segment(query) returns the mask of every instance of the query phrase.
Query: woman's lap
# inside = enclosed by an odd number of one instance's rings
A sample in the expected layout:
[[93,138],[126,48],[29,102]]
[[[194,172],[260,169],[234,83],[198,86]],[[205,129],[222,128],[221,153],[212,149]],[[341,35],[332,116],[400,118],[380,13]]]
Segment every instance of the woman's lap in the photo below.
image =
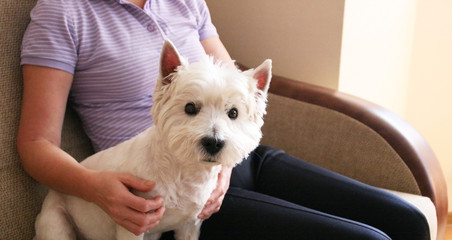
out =
[[333,216],[297,205],[280,199],[256,192],[234,187],[231,187],[225,198],[221,209],[219,213],[215,214],[208,220],[204,222],[202,226],[200,239],[232,239],[236,240],[263,239],[314,239],[319,240],[323,239],[327,240],[336,239],[352,240],[373,239],[391,239],[379,230],[364,224]]
[[387,235],[394,239],[429,239],[428,226],[424,216],[414,207],[394,195],[343,176],[297,159],[278,150],[268,147],[260,146],[240,165],[234,168],[231,179],[231,186],[225,197],[220,211],[204,222],[201,231],[201,239],[390,239]]

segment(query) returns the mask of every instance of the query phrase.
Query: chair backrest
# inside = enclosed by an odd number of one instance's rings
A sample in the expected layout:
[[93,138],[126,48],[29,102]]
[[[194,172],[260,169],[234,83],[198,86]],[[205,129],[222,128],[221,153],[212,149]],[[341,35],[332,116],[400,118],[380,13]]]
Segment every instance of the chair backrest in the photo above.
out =
[[[16,148],[16,137],[20,114],[22,91],[22,78],[20,65],[20,48],[23,34],[30,20],[30,12],[37,0],[1,0],[0,5],[0,51],[1,55],[0,66],[0,139],[0,240],[32,239],[34,235],[34,220],[40,209],[44,194],[43,188],[23,171]],[[78,159],[82,159],[92,153],[89,141],[83,133],[77,116],[70,108],[66,113],[63,135],[62,148]]]

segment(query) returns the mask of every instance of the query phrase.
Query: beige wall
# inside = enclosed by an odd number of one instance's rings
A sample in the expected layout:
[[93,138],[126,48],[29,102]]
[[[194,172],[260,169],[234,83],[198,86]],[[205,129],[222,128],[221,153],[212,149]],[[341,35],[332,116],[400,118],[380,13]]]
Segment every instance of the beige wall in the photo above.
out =
[[214,23],[217,27],[223,41],[233,57],[242,63],[254,67],[267,58],[274,59],[274,72],[277,74],[354,94],[386,107],[404,118],[420,131],[431,145],[442,165],[448,186],[449,200],[449,211],[452,211],[452,24],[452,2],[448,0],[328,0],[284,0],[280,1],[260,0],[207,0]]
[[336,89],[338,85],[342,25],[344,0],[319,1],[315,0],[285,0],[281,1],[267,0],[206,0],[211,12],[213,22],[217,28],[223,42],[234,59],[250,67],[258,66],[264,60],[270,57],[273,61],[273,70],[276,74],[317,84],[323,86]]
[[343,33],[339,85],[339,90],[361,97],[386,107],[402,116],[405,116],[408,91],[409,74],[413,45],[414,28],[416,16],[416,0],[381,0],[377,1],[371,0],[347,0],[345,6]]
[[378,1],[368,0],[347,0],[345,7],[339,86],[339,90],[370,100],[391,110],[407,120],[424,136],[431,145],[441,164],[448,184],[449,202],[449,211],[452,211],[452,149],[451,145],[452,127],[452,16],[452,2],[445,0],[382,0]]
[[449,212],[452,212],[452,1],[446,0],[419,0],[416,17],[416,25],[414,37],[414,43],[410,76],[410,82],[408,90],[407,107],[406,119],[416,127],[425,137],[431,145],[437,156],[440,160],[446,179],[448,185],[449,207]]

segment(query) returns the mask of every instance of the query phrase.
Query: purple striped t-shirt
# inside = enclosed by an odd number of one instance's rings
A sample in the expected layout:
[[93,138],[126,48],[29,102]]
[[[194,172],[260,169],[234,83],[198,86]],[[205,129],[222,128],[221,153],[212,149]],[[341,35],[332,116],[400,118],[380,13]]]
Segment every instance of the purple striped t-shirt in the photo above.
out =
[[136,135],[153,124],[150,111],[152,104],[152,95],[158,73],[159,55],[164,39],[170,39],[182,55],[192,62],[206,55],[199,41],[218,34],[211,21],[209,12],[204,0],[148,0],[143,10],[125,0],[39,0],[31,14],[31,21],[25,33],[22,45],[21,63],[56,68],[72,73],[74,78],[69,97],[69,103],[77,112],[82,120],[85,131],[90,138],[96,151],[111,147]]

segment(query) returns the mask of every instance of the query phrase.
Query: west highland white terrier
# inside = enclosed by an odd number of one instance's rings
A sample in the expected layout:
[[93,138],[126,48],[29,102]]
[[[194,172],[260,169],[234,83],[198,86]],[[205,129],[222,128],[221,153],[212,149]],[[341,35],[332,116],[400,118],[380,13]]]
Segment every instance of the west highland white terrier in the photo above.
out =
[[151,191],[139,195],[146,198],[163,197],[166,210],[159,224],[144,235],[136,236],[118,225],[98,206],[76,197],[62,194],[52,190],[48,193],[36,222],[37,239],[75,239],[77,235],[87,239],[103,240],[108,239],[159,239],[162,232],[174,230],[176,239],[181,240],[198,239],[202,220],[197,218],[215,187],[221,166],[233,167],[241,162],[258,144],[262,136],[261,129],[265,112],[267,93],[271,77],[271,60],[267,60],[257,68],[242,72],[232,62],[224,63],[215,62],[211,56],[200,62],[189,64],[179,54],[171,42],[165,40],[160,59],[160,74],[153,97],[155,103],[152,108],[154,125],[139,135],[119,145],[97,153],[80,162],[88,168],[104,171],[128,172],[138,177],[155,182],[157,186]]

